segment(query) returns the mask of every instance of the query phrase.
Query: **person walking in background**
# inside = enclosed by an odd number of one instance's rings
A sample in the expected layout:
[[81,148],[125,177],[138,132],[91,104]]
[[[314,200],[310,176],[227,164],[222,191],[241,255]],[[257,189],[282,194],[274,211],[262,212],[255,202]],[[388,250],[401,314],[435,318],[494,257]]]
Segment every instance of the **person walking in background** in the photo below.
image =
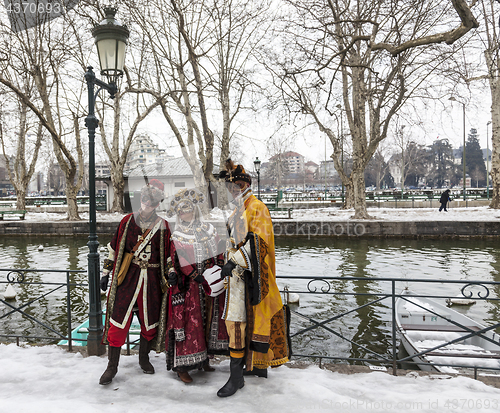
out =
[[176,225],[171,237],[171,249],[170,254],[172,265],[168,273],[168,282],[170,286],[168,294],[168,306],[169,310],[166,333],[166,353],[167,369],[175,371],[180,379],[186,384],[194,381],[188,371],[195,369],[214,370],[209,365],[209,358],[214,354],[228,354],[228,337],[225,324],[221,317],[224,308],[225,294],[224,284],[220,277],[224,248],[219,249],[219,237],[213,225],[203,221],[200,207],[205,201],[205,195],[196,189],[182,189],[171,199],[167,213],[168,219],[176,215]]
[[108,245],[109,257],[104,260],[103,276],[101,278],[101,289],[106,292],[111,272],[112,278],[107,301],[105,328],[102,344],[108,344],[108,365],[98,384],[105,385],[111,383],[117,372],[121,348],[124,344],[131,324],[134,312],[137,310],[141,328],[139,350],[139,364],[145,374],[154,374],[154,368],[148,359],[152,340],[156,338],[161,315],[162,296],[168,287],[166,276],[167,261],[170,255],[170,231],[167,222],[156,214],[156,209],[164,197],[164,184],[155,178],[141,189],[141,206],[138,212],[123,217],[112,240]]
[[441,205],[439,209],[439,213],[440,212],[444,209],[445,212],[447,212],[447,206],[448,202],[451,202],[452,200],[450,196],[450,189],[446,189],[441,195],[440,200]]
[[267,368],[280,366],[289,360],[290,352],[288,326],[289,315],[287,307],[283,305],[276,281],[275,268],[275,250],[273,226],[268,208],[251,193],[251,176],[246,173],[242,165],[236,165],[228,158],[225,171],[221,171],[219,177],[223,178],[236,206],[235,210],[229,218],[227,226],[230,237],[228,241],[226,256],[227,261],[220,274],[227,282],[226,303],[223,316],[229,336],[230,362],[230,376],[228,382],[216,393],[220,397],[229,397],[244,386],[243,370],[246,365],[246,374],[267,378]]

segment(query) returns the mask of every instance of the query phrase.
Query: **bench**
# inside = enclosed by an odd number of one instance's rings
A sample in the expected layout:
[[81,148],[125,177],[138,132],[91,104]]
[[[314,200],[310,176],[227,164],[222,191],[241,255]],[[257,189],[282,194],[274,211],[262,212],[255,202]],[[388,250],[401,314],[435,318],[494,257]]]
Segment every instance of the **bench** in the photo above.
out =
[[292,218],[292,214],[293,208],[272,207],[268,206],[268,208],[272,218],[286,218],[290,219]]
[[0,210],[0,220],[2,220],[4,219],[4,215],[13,216],[19,216],[20,219],[23,220],[25,219],[26,210],[16,210],[4,211]]

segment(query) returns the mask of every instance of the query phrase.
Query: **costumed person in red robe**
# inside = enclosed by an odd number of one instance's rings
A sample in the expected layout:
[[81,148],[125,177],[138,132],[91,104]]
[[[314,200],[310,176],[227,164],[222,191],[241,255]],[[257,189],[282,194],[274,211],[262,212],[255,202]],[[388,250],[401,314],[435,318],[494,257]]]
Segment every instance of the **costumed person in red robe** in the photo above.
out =
[[168,286],[166,279],[168,260],[170,253],[170,231],[167,222],[156,214],[156,209],[164,198],[164,184],[155,178],[141,189],[141,207],[138,211],[123,218],[112,240],[108,245],[109,257],[104,262],[103,275],[101,279],[101,290],[106,291],[110,273],[112,274],[110,290],[108,294],[103,344],[108,344],[108,366],[98,382],[103,385],[111,383],[117,372],[121,347],[125,342],[132,320],[134,312],[137,312],[141,328],[139,350],[139,364],[145,374],[154,374],[154,368],[148,359],[152,340],[156,338],[159,324],[163,293],[167,290]]
[[268,208],[251,191],[251,177],[245,171],[242,165],[236,165],[228,158],[225,171],[221,171],[220,177],[226,180],[226,185],[234,200],[236,207],[228,221],[229,247],[226,253],[227,263],[222,267],[221,275],[227,281],[226,302],[223,316],[229,336],[230,360],[230,376],[228,382],[216,393],[220,397],[228,397],[244,386],[243,370],[246,365],[245,375],[254,375],[267,378],[267,368],[279,366],[287,362],[291,353],[289,335],[289,308],[283,306],[275,275],[275,250],[273,226]]
[[167,214],[169,218],[176,215],[176,225],[171,237],[171,258],[172,266],[169,270],[168,282],[171,287],[168,293],[168,314],[166,338],[167,369],[175,371],[180,379],[187,384],[193,381],[188,371],[195,369],[214,370],[209,365],[209,357],[214,354],[228,354],[228,338],[225,324],[221,317],[224,306],[225,291],[223,282],[220,276],[221,267],[224,263],[223,258],[224,245],[219,253],[219,237],[213,225],[203,221],[200,207],[205,201],[205,194],[195,189],[182,189],[171,200]]

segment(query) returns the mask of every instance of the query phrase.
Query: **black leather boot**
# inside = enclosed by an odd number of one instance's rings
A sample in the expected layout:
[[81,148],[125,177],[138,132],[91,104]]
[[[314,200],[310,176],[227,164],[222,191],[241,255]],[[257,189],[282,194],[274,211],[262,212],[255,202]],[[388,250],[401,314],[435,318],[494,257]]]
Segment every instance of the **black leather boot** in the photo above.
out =
[[244,358],[235,358],[231,357],[230,362],[230,376],[228,382],[217,392],[217,396],[222,397],[227,397],[233,395],[236,391],[244,386],[243,370],[244,364]]
[[139,362],[140,366],[145,374],[154,374],[155,372],[154,368],[150,362],[149,359],[150,343],[145,338],[141,336],[140,338],[139,351]]
[[100,379],[99,384],[104,385],[110,384],[115,376],[117,372],[119,361],[121,349],[120,347],[116,347],[108,346],[108,366],[103,374]]
[[246,371],[246,369],[243,373],[244,376],[254,376],[266,378],[268,377],[267,370],[268,369],[263,369],[254,367],[251,371]]

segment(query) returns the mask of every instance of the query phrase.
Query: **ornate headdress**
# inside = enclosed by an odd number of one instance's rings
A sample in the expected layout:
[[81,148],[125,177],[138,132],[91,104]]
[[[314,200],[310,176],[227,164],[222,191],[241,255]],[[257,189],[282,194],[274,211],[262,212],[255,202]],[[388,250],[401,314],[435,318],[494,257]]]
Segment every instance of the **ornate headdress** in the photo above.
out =
[[151,202],[151,206],[157,207],[164,198],[164,184],[157,179],[151,179],[148,184],[142,187],[141,192],[141,201],[149,199]]
[[166,213],[169,218],[181,212],[191,212],[195,210],[197,206],[205,202],[205,195],[198,190],[193,188],[194,189],[182,189],[178,191],[170,202],[169,208]]
[[242,181],[251,184],[251,175],[247,174],[243,166],[239,164],[240,165],[235,165],[231,159],[228,159],[225,164],[227,170],[222,170],[219,175],[219,178],[225,179],[226,182],[230,182],[234,183],[236,181]]

